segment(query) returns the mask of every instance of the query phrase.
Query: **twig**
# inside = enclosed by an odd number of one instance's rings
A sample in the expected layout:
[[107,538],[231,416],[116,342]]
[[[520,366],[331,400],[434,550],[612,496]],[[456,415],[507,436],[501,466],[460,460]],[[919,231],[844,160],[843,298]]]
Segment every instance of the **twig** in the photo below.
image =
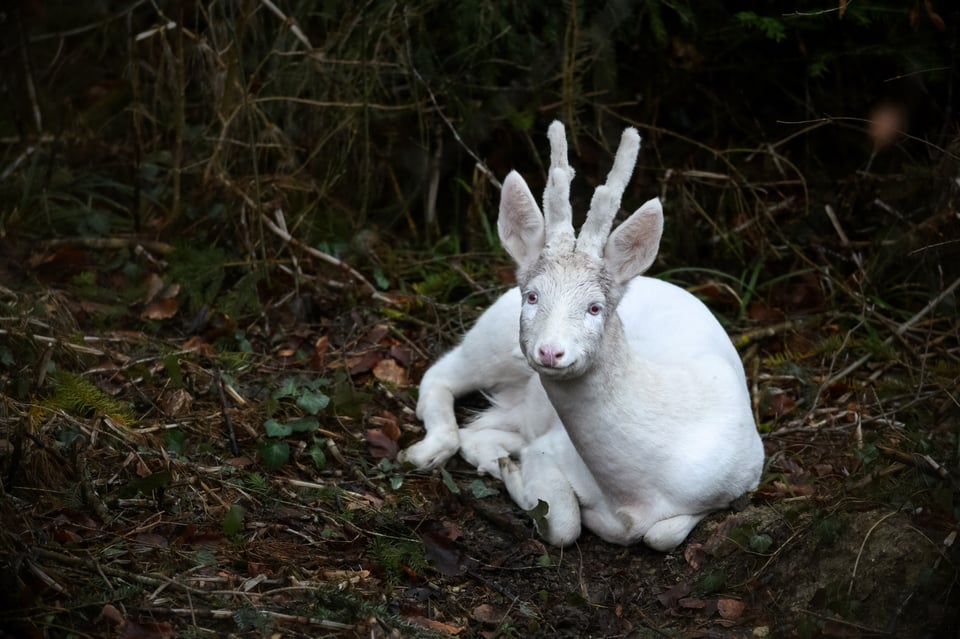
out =
[[[353,625],[305,616],[287,614],[259,609],[257,613],[271,618],[278,621],[315,626],[331,630],[354,630]],[[216,619],[235,619],[238,610],[219,609],[177,608],[165,608],[149,607],[142,610],[155,614],[168,614],[188,616],[195,616]]]
[[830,204],[826,204],[824,207],[826,214],[834,228],[841,242],[842,247],[850,247],[850,242],[839,221],[833,208]]
[[23,66],[23,73],[34,119],[34,123],[36,127],[38,136],[43,133],[43,123],[33,76],[33,71],[30,64],[26,41],[24,36],[25,30],[19,18],[19,12],[16,12],[18,27],[18,31],[20,38],[20,50]]
[[912,454],[878,444],[877,449],[884,456],[899,462],[913,467],[931,476],[948,481],[952,481],[952,477],[947,469],[926,454]]
[[42,246],[46,248],[53,248],[61,246],[80,246],[93,249],[102,249],[135,248],[140,247],[151,252],[163,255],[168,255],[174,251],[173,245],[164,242],[133,237],[60,237],[43,242]]
[[463,140],[453,124],[443,111],[430,87],[412,63],[412,55],[410,55],[411,61],[409,67],[418,81],[422,84],[428,95],[437,113],[449,129],[457,142],[476,163],[476,168],[488,178],[491,183],[495,185],[497,189],[502,189],[502,184],[487,166]]
[[168,224],[176,222],[180,217],[182,206],[182,177],[183,173],[186,85],[184,50],[184,29],[183,25],[184,7],[180,3],[179,14],[175,34],[174,74],[176,83],[176,93],[174,105],[174,144],[172,162],[172,199],[170,215]]
[[389,304],[393,304],[393,299],[379,292],[373,284],[366,279],[363,275],[341,260],[324,252],[304,244],[290,235],[286,228],[282,210],[278,209],[275,213],[277,218],[276,223],[263,213],[262,219],[267,227],[275,234],[288,243],[301,249],[315,257],[347,271],[350,275],[368,288],[373,299]]
[[868,540],[873,531],[884,521],[897,513],[899,511],[892,511],[882,517],[872,525],[865,535],[858,552],[852,571],[847,594],[851,595],[853,588],[859,563]]
[[222,410],[223,419],[229,438],[231,450],[234,456],[239,456],[240,450],[227,403],[223,380],[218,368],[214,377]]
[[79,476],[79,481],[82,494],[85,500],[99,518],[104,525],[112,520],[110,513],[94,487],[89,468],[87,464],[86,447],[81,447],[76,452],[76,463]]
[[768,338],[792,329],[798,328],[809,322],[811,318],[802,318],[804,319],[788,320],[775,324],[749,330],[741,333],[733,337],[734,343],[739,349],[753,342],[761,339]]
[[34,334],[23,334],[7,329],[0,329],[0,335],[19,335],[24,337],[28,337],[38,342],[48,344],[51,348],[57,345],[61,345],[77,352],[92,355],[103,356],[106,352],[94,348],[61,340],[61,339],[52,337]]
[[308,50],[314,50],[313,45],[294,20],[286,15],[270,0],[261,0],[261,4],[267,8],[279,18],[288,26],[295,37],[306,46]]
[[[883,342],[885,345],[891,343],[895,337],[899,337],[906,333],[909,329],[938,305],[944,298],[953,293],[960,285],[960,278],[958,278],[932,300],[922,309],[913,316],[903,323],[899,325],[894,334],[887,337]],[[842,370],[831,377],[823,386],[830,386],[858,369],[872,358],[872,354],[868,353],[863,356]]]

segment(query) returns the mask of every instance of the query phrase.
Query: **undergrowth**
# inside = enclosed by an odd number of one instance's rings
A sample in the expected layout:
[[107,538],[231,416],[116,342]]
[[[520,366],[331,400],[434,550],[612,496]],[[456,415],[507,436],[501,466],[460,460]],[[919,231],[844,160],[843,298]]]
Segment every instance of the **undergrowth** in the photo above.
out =
[[[279,632],[450,633],[467,629],[492,636],[520,636],[529,623],[545,636],[557,631],[671,634],[684,619],[702,629],[717,619],[702,612],[729,595],[753,603],[789,591],[780,560],[795,551],[819,558],[849,547],[852,530],[868,541],[880,517],[905,518],[897,542],[924,528],[943,557],[955,556],[940,534],[960,517],[953,472],[960,463],[957,308],[960,150],[956,50],[960,13],[950,2],[843,2],[788,11],[772,0],[741,7],[716,1],[574,2],[558,6],[485,0],[345,3],[213,1],[205,4],[21,3],[0,16],[0,306],[0,549],[12,560],[1,588],[33,606],[17,621],[56,637],[61,626],[108,628],[112,603],[123,621],[156,636]],[[633,551],[617,551],[589,589],[591,559],[546,549],[486,502],[502,498],[484,482],[455,469],[427,479],[391,462],[396,449],[419,436],[415,387],[421,373],[514,279],[495,234],[499,180],[516,168],[538,193],[544,180],[545,128],[555,117],[565,122],[580,172],[572,194],[575,211],[583,211],[624,126],[637,126],[644,140],[636,175],[623,200],[627,210],[656,195],[665,200],[666,228],[654,274],[692,290],[716,312],[741,351],[768,451],[768,470],[754,500],[772,520],[740,524],[701,574],[680,572],[701,550],[627,574]],[[803,602],[823,615],[788,619],[800,637],[844,632],[836,614],[870,626],[851,580],[837,579]],[[739,623],[777,632],[782,609],[758,603]],[[929,584],[915,590],[940,603],[956,584],[930,564]],[[688,577],[693,594],[682,604],[647,604]],[[465,576],[458,561],[470,552],[484,557],[482,571]],[[429,528],[446,534],[430,548],[420,533]]]

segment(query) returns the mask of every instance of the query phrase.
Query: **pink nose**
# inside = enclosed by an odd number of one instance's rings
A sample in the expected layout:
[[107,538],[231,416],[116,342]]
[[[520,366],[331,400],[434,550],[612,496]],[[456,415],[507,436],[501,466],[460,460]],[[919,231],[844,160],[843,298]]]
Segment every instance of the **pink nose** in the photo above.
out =
[[538,346],[538,360],[541,365],[551,367],[557,367],[566,353],[560,348],[554,345],[546,345]]

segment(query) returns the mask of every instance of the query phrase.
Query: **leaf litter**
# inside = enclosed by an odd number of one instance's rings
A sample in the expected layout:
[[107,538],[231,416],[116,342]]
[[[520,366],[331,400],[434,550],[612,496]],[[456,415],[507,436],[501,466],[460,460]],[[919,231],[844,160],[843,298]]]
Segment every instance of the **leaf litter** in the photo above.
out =
[[[766,412],[768,467],[763,483],[742,511],[709,517],[677,552],[662,555],[640,547],[614,548],[586,534],[573,549],[550,549],[537,542],[530,515],[520,512],[501,491],[455,459],[438,476],[407,472],[392,463],[398,449],[421,432],[407,387],[430,362],[407,351],[399,358],[392,334],[381,322],[348,340],[301,327],[293,352],[233,365],[223,398],[216,393],[212,370],[226,366],[228,354],[194,335],[177,346],[133,330],[100,334],[98,362],[86,378],[115,388],[111,400],[137,405],[136,419],[126,426],[112,424],[97,406],[108,398],[89,392],[81,413],[69,402],[39,410],[6,396],[7,425],[26,424],[32,435],[17,442],[17,428],[8,429],[5,442],[22,450],[3,506],[8,521],[15,508],[34,522],[29,530],[8,523],[2,542],[22,560],[19,575],[42,575],[47,587],[21,581],[18,595],[40,607],[73,592],[72,583],[105,577],[110,587],[97,597],[113,601],[89,617],[88,627],[126,637],[174,637],[185,622],[208,628],[283,627],[308,635],[315,629],[361,637],[377,627],[429,633],[498,636],[508,625],[528,636],[573,636],[599,627],[612,634],[685,628],[685,636],[757,636],[807,624],[825,636],[853,636],[946,623],[950,618],[954,521],[950,509],[951,489],[919,455],[898,454],[907,441],[877,431],[885,407],[854,394],[855,382],[820,394],[833,399],[814,406],[795,404]],[[227,413],[244,456],[229,460],[221,455]],[[266,441],[285,446],[285,456],[273,465],[251,454]],[[914,486],[910,508],[890,509],[885,494],[901,494],[897,481]],[[146,368],[174,359],[180,374],[178,384]],[[78,614],[92,606],[80,599],[55,613],[82,625]],[[771,374],[770,381],[804,398],[810,390]],[[42,465],[51,455],[63,457],[59,476]],[[60,442],[72,431],[84,444],[65,449]]]

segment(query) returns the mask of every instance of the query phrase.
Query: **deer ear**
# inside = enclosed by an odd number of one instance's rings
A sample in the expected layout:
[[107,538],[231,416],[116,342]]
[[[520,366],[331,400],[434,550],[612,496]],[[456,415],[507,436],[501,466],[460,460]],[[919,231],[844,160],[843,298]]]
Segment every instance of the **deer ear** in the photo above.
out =
[[521,176],[515,171],[510,171],[503,183],[500,204],[498,224],[498,232],[502,244],[521,269],[528,267],[539,258],[545,243],[544,219],[528,186]]
[[646,271],[656,258],[663,229],[663,220],[662,207],[659,199],[651,199],[615,229],[606,242],[603,258],[609,273],[619,282],[626,282]]

